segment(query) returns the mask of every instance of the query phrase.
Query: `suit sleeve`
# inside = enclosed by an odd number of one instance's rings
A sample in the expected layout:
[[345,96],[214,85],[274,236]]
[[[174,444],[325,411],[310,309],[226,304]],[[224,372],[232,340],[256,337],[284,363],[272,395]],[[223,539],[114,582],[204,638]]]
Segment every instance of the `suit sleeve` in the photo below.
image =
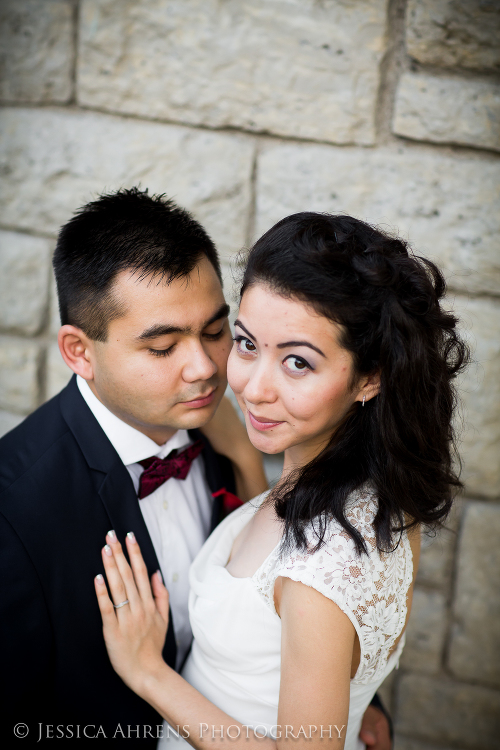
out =
[[44,707],[50,700],[52,688],[53,639],[46,604],[36,571],[21,541],[9,522],[0,513],[0,673],[2,677],[2,705],[4,716],[9,718],[2,729],[10,729],[8,735],[12,736],[12,728],[17,720],[30,723],[44,714]]

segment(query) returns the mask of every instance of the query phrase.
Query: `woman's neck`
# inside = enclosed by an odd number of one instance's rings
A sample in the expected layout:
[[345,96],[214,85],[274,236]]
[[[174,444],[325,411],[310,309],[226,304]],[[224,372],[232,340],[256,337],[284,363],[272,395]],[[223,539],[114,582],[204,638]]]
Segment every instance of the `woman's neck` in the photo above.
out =
[[303,467],[309,463],[324,450],[329,441],[323,441],[314,445],[308,444],[306,445],[302,444],[286,449],[284,453],[284,462],[280,481],[285,480],[290,473]]

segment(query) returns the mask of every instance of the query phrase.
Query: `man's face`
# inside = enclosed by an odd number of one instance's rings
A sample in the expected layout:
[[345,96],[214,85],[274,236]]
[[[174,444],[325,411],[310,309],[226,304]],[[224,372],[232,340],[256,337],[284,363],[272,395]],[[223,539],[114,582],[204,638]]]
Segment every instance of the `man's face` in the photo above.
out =
[[203,256],[189,276],[166,283],[158,278],[139,278],[139,274],[126,270],[117,275],[112,291],[124,305],[127,313],[109,323],[106,343],[90,341],[87,351],[94,375],[88,386],[108,409],[125,422],[162,444],[180,428],[189,429],[202,426],[212,417],[225,391],[227,358],[231,347],[231,336],[227,317],[228,311],[219,280],[211,263]]

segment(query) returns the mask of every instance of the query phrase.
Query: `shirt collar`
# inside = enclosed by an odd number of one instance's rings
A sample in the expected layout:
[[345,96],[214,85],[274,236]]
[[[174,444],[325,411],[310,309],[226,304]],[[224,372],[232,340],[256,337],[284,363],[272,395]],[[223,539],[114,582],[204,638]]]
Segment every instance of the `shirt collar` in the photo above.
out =
[[153,456],[164,458],[173,450],[185,447],[191,443],[187,430],[182,429],[177,431],[170,440],[161,446],[142,433],[121,420],[106,407],[94,394],[86,381],[81,376],[77,375],[77,384],[81,394],[122,461],[126,466]]

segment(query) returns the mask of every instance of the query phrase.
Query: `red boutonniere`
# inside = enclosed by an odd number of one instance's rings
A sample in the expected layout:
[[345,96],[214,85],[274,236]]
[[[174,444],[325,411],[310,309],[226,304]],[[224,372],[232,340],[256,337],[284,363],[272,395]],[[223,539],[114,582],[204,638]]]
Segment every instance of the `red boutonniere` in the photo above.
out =
[[211,494],[214,499],[222,496],[222,518],[224,518],[243,504],[242,500],[234,494],[226,490],[225,487]]

